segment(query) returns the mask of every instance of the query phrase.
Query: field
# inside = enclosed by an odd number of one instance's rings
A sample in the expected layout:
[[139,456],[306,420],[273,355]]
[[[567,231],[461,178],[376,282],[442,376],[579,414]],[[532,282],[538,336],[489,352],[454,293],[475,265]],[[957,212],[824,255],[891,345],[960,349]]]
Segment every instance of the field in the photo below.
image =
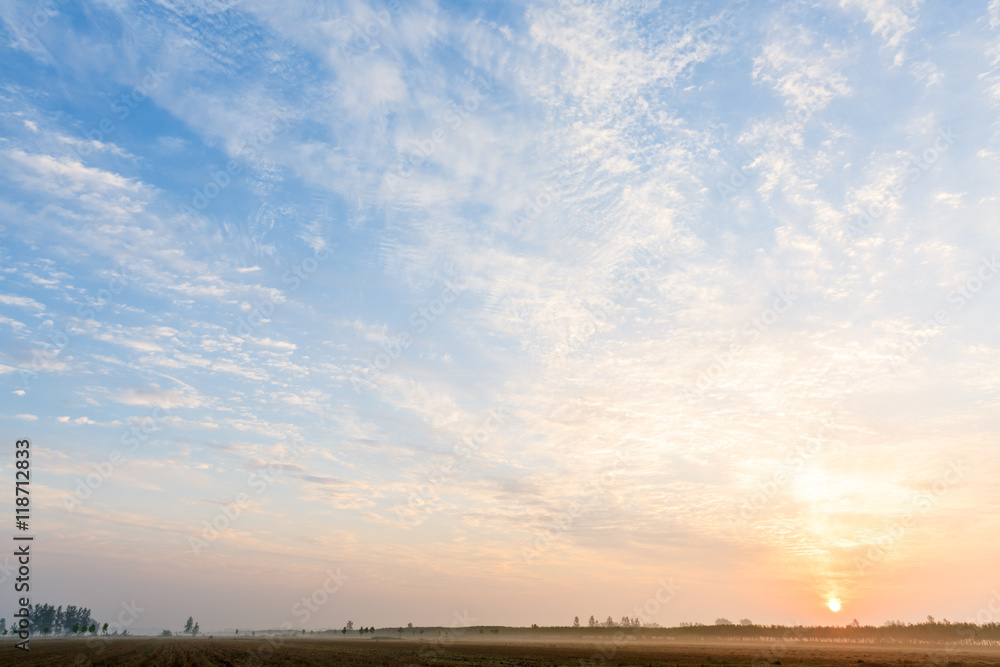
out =
[[634,640],[622,645],[606,642],[526,640],[505,641],[461,640],[444,645],[403,639],[245,638],[118,638],[110,640],[32,639],[30,654],[15,650],[11,641],[0,642],[0,665],[71,667],[124,665],[157,667],[269,665],[294,666],[371,666],[402,667],[412,665],[460,666],[487,665],[498,667],[519,666],[545,667],[593,665],[684,667],[725,665],[778,664],[795,667],[904,667],[926,667],[1000,665],[1000,647],[964,647],[955,651],[943,645],[899,646],[797,642],[793,644],[740,642],[705,644]]

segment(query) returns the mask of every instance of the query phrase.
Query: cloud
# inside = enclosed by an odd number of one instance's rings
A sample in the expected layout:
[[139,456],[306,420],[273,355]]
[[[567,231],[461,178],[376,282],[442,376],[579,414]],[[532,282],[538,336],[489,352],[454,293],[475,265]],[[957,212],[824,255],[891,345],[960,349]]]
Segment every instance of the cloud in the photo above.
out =
[[[41,311],[45,311],[45,306],[33,299],[27,297],[4,294],[0,294],[0,304],[32,309]],[[14,328],[19,328],[17,325],[21,323],[10,320],[5,318],[4,322],[10,322]]]

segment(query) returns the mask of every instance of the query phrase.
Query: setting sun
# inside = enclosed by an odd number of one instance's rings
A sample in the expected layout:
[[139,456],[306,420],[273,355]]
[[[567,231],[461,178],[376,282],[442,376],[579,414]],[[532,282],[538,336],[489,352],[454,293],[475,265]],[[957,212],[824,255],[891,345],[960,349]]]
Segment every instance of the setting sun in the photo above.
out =
[[841,607],[840,600],[833,598],[828,601],[827,605],[832,612],[838,612]]

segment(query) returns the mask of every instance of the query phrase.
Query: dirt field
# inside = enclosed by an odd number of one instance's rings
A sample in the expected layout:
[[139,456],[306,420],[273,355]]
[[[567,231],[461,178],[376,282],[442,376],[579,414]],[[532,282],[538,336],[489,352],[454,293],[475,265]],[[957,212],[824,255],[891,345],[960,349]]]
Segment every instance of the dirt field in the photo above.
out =
[[373,639],[249,638],[132,638],[108,640],[32,639],[30,653],[17,652],[10,641],[0,642],[0,665],[71,667],[124,665],[141,666],[223,666],[280,665],[284,667],[333,665],[402,667],[410,665],[462,666],[487,665],[495,667],[520,666],[556,667],[585,665],[686,667],[718,665],[778,664],[795,667],[882,667],[1000,666],[1000,648],[969,648],[945,652],[945,647],[887,647],[867,645],[812,644],[726,644],[704,645],[632,642],[622,646],[606,643],[527,641],[458,641],[446,646],[407,640]]

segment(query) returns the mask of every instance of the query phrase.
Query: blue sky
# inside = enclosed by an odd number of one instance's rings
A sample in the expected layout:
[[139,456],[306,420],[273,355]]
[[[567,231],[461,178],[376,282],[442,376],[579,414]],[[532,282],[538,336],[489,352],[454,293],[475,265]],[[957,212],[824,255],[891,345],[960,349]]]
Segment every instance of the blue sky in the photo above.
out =
[[[862,0],[803,2],[324,3],[178,2],[2,3],[0,326],[4,437],[33,439],[38,601],[89,605],[104,615],[133,599],[145,608],[137,627],[179,627],[190,613],[206,628],[364,624],[447,623],[459,611],[484,623],[551,624],[629,613],[672,578],[679,593],[646,621],[666,624],[748,616],[763,623],[974,617],[995,587],[997,376],[997,112],[1000,107],[1000,4]],[[299,619],[292,605],[324,583],[331,568],[349,577],[329,602]]]

